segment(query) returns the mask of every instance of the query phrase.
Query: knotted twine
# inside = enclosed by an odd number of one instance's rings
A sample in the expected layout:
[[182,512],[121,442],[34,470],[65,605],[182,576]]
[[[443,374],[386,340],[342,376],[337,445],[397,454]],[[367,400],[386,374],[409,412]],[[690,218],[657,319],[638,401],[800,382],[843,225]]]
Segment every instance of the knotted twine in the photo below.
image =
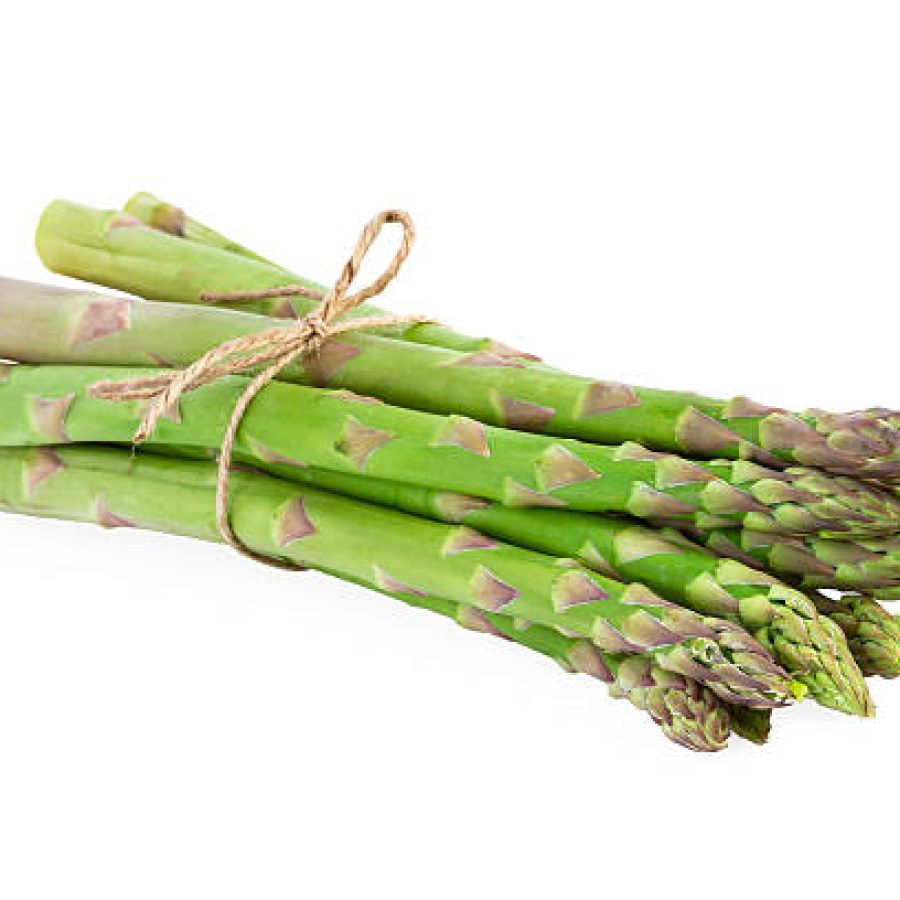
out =
[[[234,549],[255,560],[286,568],[298,567],[259,555],[245,546],[234,534],[228,516],[229,477],[235,440],[243,418],[256,396],[289,365],[304,355],[318,353],[325,341],[339,334],[365,329],[434,322],[430,317],[384,315],[338,320],[367,300],[381,293],[396,276],[409,254],[415,238],[414,226],[408,214],[399,210],[387,210],[378,214],[365,225],[352,252],[332,287],[324,292],[297,285],[290,285],[261,291],[207,294],[201,294],[201,299],[215,302],[297,296],[320,300],[317,307],[292,326],[270,329],[226,341],[207,352],[186,368],[128,380],[97,382],[90,391],[97,398],[114,401],[149,401],[132,442],[138,445],[149,439],[163,416],[177,417],[180,399],[185,393],[229,375],[242,373],[264,366],[251,380],[235,404],[219,452],[216,486],[216,519],[220,534]],[[403,231],[401,244],[383,273],[369,285],[352,294],[348,292],[369,250],[386,224],[400,224]]]

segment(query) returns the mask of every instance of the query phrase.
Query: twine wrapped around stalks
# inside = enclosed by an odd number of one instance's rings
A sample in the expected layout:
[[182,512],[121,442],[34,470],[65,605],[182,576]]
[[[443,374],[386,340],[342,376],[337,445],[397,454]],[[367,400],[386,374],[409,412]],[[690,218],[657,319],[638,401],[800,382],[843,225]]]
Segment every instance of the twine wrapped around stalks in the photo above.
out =
[[[217,525],[224,539],[238,551],[258,561],[273,564],[273,560],[256,554],[238,540],[231,527],[228,514],[228,483],[234,444],[243,417],[256,396],[289,365],[301,356],[318,353],[325,341],[339,334],[363,329],[434,322],[433,318],[422,316],[382,316],[342,319],[347,313],[385,290],[398,273],[409,254],[416,236],[411,217],[401,210],[387,210],[378,214],[365,225],[351,254],[331,289],[322,293],[296,284],[257,292],[203,294],[200,299],[218,302],[296,296],[319,299],[318,306],[292,326],[267,330],[227,341],[210,350],[185,369],[122,381],[105,381],[92,386],[92,394],[98,398],[113,401],[148,401],[147,408],[133,438],[135,445],[142,443],[154,432],[161,417],[177,412],[182,394],[226,376],[263,368],[256,373],[234,406],[219,453],[216,490]],[[348,293],[369,250],[386,224],[399,224],[403,231],[401,244],[383,273],[369,285],[352,294]]]

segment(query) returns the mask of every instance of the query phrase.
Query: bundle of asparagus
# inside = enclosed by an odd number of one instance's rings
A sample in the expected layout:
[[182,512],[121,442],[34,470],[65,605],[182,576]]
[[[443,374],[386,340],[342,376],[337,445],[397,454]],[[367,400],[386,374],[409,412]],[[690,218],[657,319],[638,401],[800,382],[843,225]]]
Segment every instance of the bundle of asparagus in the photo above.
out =
[[[880,408],[840,416],[813,410],[799,415],[739,398],[729,402],[572,376],[492,340],[470,338],[434,324],[393,325],[330,338],[263,387],[240,421],[226,507],[231,535],[260,559],[314,567],[536,650],[571,670],[592,674],[652,717],[670,739],[694,750],[718,750],[732,731],[758,743],[768,738],[770,711],[808,696],[831,708],[866,717],[874,710],[863,676],[900,674],[900,626],[873,598],[900,591],[900,500],[890,488],[900,474],[900,416]],[[248,378],[222,372],[176,398],[138,453],[129,447],[148,407],[178,368],[235,338],[289,327],[317,306],[317,288],[150,195],[138,194],[118,213],[56,201],[46,210],[38,230],[38,250],[50,269],[146,298],[102,295],[0,279],[0,385],[0,507],[16,512],[154,529],[221,541],[214,460]],[[147,393],[122,402],[121,383],[148,385]],[[382,313],[365,304],[348,315]],[[223,309],[222,293],[243,307]]]

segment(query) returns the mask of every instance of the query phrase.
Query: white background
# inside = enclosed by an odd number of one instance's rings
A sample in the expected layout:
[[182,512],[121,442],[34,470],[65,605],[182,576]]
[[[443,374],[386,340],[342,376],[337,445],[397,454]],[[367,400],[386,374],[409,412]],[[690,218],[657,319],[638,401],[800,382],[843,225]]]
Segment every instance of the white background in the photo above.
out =
[[[41,205],[59,195],[111,207],[139,188],[153,190],[311,277],[332,279],[364,220],[384,206],[405,206],[416,218],[421,240],[387,302],[397,310],[430,312],[468,332],[493,333],[575,370],[645,384],[735,393],[792,406],[896,405],[900,219],[899,32],[896,5],[876,3],[339,3],[82,3],[14,4],[2,13],[0,171],[0,257],[4,274],[44,278],[31,246]],[[900,686],[876,682],[879,719],[862,723],[806,706],[778,718],[771,745],[762,750],[738,743],[718,756],[695,756],[669,745],[627,704],[527,653],[320,576],[272,572],[220,548],[157,536],[0,517],[0,894],[5,898],[529,897],[771,895],[893,895]]]

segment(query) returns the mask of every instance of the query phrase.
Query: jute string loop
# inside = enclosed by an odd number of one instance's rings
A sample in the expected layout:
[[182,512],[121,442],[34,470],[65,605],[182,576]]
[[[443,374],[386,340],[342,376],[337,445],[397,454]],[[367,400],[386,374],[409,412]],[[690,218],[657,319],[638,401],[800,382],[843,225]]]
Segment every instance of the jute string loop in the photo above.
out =
[[[133,438],[137,446],[151,436],[163,416],[177,414],[180,399],[185,393],[229,375],[243,373],[264,366],[251,380],[236,402],[220,448],[216,489],[216,512],[218,528],[226,541],[241,553],[259,561],[290,568],[296,567],[258,555],[243,545],[234,534],[228,517],[228,490],[234,444],[243,417],[257,395],[287,367],[303,355],[317,353],[326,340],[339,334],[364,329],[432,322],[432,318],[421,316],[374,316],[337,320],[367,300],[381,293],[396,276],[408,256],[415,238],[413,223],[408,214],[399,210],[386,210],[375,216],[364,227],[354,248],[333,286],[323,293],[296,284],[262,291],[201,295],[203,299],[216,301],[258,299],[289,296],[304,296],[319,300],[319,305],[294,325],[266,330],[227,341],[210,350],[185,369],[122,381],[103,381],[92,386],[91,393],[98,398],[114,401],[148,400],[148,405]],[[401,244],[383,273],[369,285],[352,294],[348,293],[370,248],[386,224],[400,224],[403,230]]]

